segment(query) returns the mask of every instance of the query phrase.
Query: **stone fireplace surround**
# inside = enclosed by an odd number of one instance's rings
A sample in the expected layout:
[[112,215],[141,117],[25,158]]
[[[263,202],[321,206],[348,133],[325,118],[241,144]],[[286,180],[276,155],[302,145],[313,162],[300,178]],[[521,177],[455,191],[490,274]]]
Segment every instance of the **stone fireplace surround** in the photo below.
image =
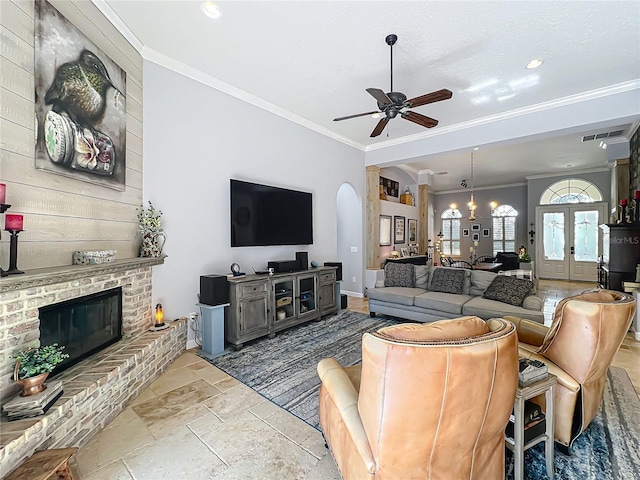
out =
[[102,265],[56,267],[30,271],[23,275],[5,277],[0,280],[0,402],[7,401],[19,391],[12,378],[15,351],[32,345],[39,337],[38,308],[120,286],[123,293],[122,317],[123,325],[121,341],[86,359],[55,377],[63,382],[64,394],[44,416],[9,423],[4,415],[0,420],[0,479],[6,475],[37,450],[84,445],[92,436],[103,428],[134,398],[164,371],[166,367],[186,349],[187,319],[181,319],[170,324],[170,328],[159,332],[149,332],[148,328],[152,325],[152,266],[164,263],[164,257],[125,259]]

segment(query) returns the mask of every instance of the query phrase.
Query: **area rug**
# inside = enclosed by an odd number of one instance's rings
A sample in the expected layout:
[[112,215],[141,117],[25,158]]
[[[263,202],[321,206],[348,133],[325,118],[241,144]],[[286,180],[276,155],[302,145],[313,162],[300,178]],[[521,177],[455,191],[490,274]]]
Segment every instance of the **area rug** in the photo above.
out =
[[248,343],[239,351],[226,354],[209,361],[214,365],[253,389],[265,397],[318,429],[318,390],[321,383],[316,370],[318,362],[324,357],[334,357],[344,366],[355,365],[361,361],[361,340],[363,334],[390,325],[399,323],[399,321],[383,316],[372,318],[369,315],[343,310],[337,314],[319,321],[305,323],[277,333],[274,339],[263,338]]
[[[274,339],[262,338],[246,344],[243,349],[214,359],[211,363],[258,392],[266,398],[318,429],[318,390],[320,382],[315,369],[319,360],[326,357],[335,357],[344,366],[358,364],[361,359],[361,338],[364,333],[398,323],[398,319],[382,316],[371,318],[367,315],[348,311],[342,311],[336,315],[317,322],[310,322],[278,333]],[[611,366],[608,374],[602,407],[590,425],[574,443],[569,457],[555,449],[555,480],[607,480],[640,479],[640,401],[625,370]],[[543,442],[525,452],[525,480],[547,480]],[[506,480],[513,480],[513,458],[511,452],[506,453]]]

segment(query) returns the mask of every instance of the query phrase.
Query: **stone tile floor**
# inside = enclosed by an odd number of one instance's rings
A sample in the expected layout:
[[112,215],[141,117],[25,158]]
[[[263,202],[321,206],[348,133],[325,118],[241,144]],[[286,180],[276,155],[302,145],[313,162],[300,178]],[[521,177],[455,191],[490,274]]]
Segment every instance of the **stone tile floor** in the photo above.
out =
[[177,359],[160,378],[153,383],[110,424],[75,455],[77,466],[84,480],[237,479],[325,479],[340,478],[332,458],[327,453],[321,433],[197,356],[192,349]]
[[[309,425],[268,401],[252,390],[197,356],[191,349],[177,359],[161,377],[152,384],[110,424],[76,454],[76,462],[84,480],[273,479],[329,480],[341,478],[333,460],[324,446],[322,435]],[[540,280],[539,294],[544,300],[545,323],[549,325],[556,305],[563,298],[595,286],[587,283]],[[637,391],[640,392],[640,344],[629,335],[614,360],[614,365],[627,369]],[[349,297],[349,309],[368,314],[368,300]]]

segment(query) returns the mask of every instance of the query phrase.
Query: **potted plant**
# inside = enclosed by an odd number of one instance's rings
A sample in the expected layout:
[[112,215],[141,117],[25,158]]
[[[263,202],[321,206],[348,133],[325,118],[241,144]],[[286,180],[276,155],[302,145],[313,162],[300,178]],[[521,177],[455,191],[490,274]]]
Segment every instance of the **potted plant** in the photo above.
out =
[[525,252],[521,255],[520,256],[519,264],[519,268],[523,270],[532,270],[532,262],[531,258],[529,254]]
[[45,381],[51,371],[59,364],[70,356],[62,351],[66,348],[55,343],[53,345],[37,347],[33,346],[25,350],[21,350],[15,355],[16,361],[14,372],[14,381],[22,386],[21,396],[27,396],[39,393],[46,389]]
[[140,257],[160,257],[166,239],[166,235],[163,230],[161,218],[162,212],[154,207],[151,201],[148,201],[149,207],[147,210],[141,206],[138,210],[137,216],[139,223],[139,230],[142,236],[142,244],[140,248]]

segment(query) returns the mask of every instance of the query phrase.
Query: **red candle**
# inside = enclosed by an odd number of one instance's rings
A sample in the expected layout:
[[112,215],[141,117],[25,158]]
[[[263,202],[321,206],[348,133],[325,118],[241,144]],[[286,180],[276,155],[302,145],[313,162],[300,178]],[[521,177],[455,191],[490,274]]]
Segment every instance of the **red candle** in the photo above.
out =
[[627,199],[623,198],[620,202],[621,206],[627,206]]
[[0,204],[5,204],[6,202],[6,184],[0,183]]
[[23,215],[15,214],[7,214],[5,220],[5,230],[10,231],[23,231]]
[[640,200],[640,190],[635,190],[634,197],[635,200]]

